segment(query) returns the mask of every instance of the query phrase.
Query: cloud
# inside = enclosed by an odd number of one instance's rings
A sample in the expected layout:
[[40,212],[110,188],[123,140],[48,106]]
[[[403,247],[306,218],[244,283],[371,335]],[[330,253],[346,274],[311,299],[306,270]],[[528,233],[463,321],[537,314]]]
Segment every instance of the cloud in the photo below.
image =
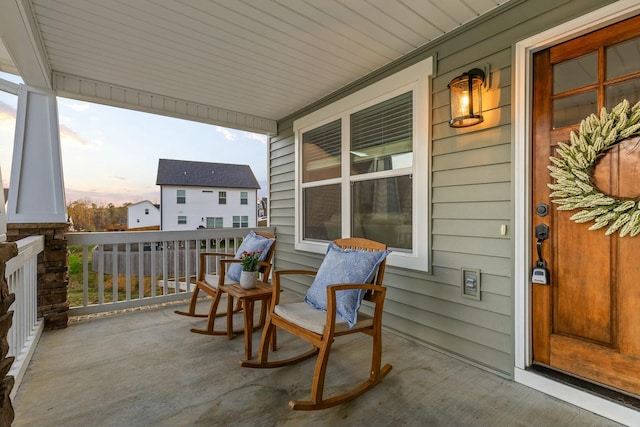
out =
[[60,125],[60,135],[61,141],[72,143],[83,146],[88,146],[89,142],[76,132],[67,126],[65,125]]
[[86,111],[90,108],[90,104],[88,103],[65,102],[61,102],[65,107],[78,112],[82,112]]
[[107,176],[108,179],[121,180],[125,180],[128,179],[122,176],[112,175]]
[[89,200],[90,202],[94,202],[98,205],[112,203],[116,206],[120,206],[126,203],[136,203],[147,199],[153,203],[159,203],[159,190],[143,192],[135,192],[135,194],[119,191],[115,191],[81,190],[65,187],[65,193],[66,203],[68,204],[78,200]]
[[222,134],[225,138],[226,139],[230,141],[233,141],[237,139],[237,136],[229,129],[224,128],[219,126],[216,126],[216,131]]
[[10,106],[10,105],[0,101],[0,122],[9,121],[15,121],[16,117],[16,111],[15,107]]
[[256,140],[265,144],[266,144],[267,140],[267,136],[261,134],[253,133],[246,133],[247,138],[249,139]]

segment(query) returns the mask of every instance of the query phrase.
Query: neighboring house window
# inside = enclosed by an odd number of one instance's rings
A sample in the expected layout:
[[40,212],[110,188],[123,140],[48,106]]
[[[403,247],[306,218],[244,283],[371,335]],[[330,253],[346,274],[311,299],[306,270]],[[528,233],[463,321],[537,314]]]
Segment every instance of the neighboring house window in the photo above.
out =
[[223,218],[221,217],[207,217],[206,220],[206,228],[223,228]]
[[428,113],[429,89],[428,78],[431,73],[431,58],[411,67],[294,122],[296,152],[299,174],[296,178],[296,249],[323,252],[328,241],[343,237],[361,237],[386,243],[392,251],[388,264],[424,271],[428,270],[427,246],[428,226]]
[[149,209],[147,208],[145,208],[145,215],[148,215],[149,213]]
[[186,190],[177,190],[177,204],[185,204],[186,202]]
[[219,200],[219,204],[226,204],[226,197],[227,199],[226,191],[219,191],[218,196]]
[[240,199],[241,205],[247,205],[248,203],[248,192],[241,192],[240,195]]
[[187,217],[182,215],[178,216],[178,224],[187,224]]
[[248,226],[248,216],[233,216],[233,228],[247,228]]

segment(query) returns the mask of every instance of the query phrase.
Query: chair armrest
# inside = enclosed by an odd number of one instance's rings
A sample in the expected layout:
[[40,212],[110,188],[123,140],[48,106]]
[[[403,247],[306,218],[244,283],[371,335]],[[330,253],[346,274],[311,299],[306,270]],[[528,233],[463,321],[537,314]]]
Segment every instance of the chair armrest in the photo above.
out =
[[273,292],[271,302],[271,309],[272,311],[279,302],[280,288],[280,275],[308,275],[315,276],[318,272],[314,270],[274,270],[274,279],[272,285]]
[[236,253],[220,252],[200,252],[199,256],[200,262],[199,264],[198,281],[204,281],[206,261],[206,257],[234,257]]
[[220,268],[219,275],[221,279],[221,283],[224,283],[224,279],[226,275],[227,264],[237,263],[241,263],[242,261],[241,259],[237,259],[233,258],[234,259],[220,259],[219,264]]
[[208,256],[228,257],[234,257],[236,253],[222,252],[200,252],[200,258],[203,259]]
[[349,290],[364,290],[370,297],[366,299],[374,304],[374,323],[380,323],[381,319],[386,290],[384,286],[373,284],[337,284],[327,286],[327,311],[326,332],[332,334],[335,329],[335,322],[337,314],[337,298],[336,294],[338,291]]

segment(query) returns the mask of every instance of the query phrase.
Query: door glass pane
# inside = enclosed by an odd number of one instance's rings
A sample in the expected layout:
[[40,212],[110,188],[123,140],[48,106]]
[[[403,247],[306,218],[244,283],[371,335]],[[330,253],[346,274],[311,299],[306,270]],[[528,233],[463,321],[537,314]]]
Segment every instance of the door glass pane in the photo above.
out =
[[579,124],[581,120],[591,114],[597,112],[597,91],[587,92],[557,99],[553,101],[553,127],[557,128]]
[[355,182],[353,183],[352,200],[353,217],[352,222],[352,236],[365,238],[385,243],[391,248],[408,250],[412,249],[412,180],[410,175]]
[[351,145],[350,154],[352,175],[388,170],[394,170],[412,166],[413,130],[413,101],[412,92],[408,92],[367,108],[351,115]]
[[308,239],[325,240],[330,241],[341,237],[341,186],[337,184],[303,189],[303,211],[304,209],[303,227],[304,239]]
[[597,82],[598,66],[597,51],[583,56],[553,65],[553,94],[561,93],[570,90],[586,86]]
[[632,107],[636,102],[640,101],[640,80],[632,80],[624,83],[610,86],[607,87],[606,92],[606,105],[608,111],[624,99],[628,100]]
[[334,121],[302,134],[302,162],[303,182],[310,182],[340,177],[341,173],[341,120]]
[[631,40],[607,47],[605,51],[606,59],[606,79],[611,79],[640,71],[640,38],[636,38]]

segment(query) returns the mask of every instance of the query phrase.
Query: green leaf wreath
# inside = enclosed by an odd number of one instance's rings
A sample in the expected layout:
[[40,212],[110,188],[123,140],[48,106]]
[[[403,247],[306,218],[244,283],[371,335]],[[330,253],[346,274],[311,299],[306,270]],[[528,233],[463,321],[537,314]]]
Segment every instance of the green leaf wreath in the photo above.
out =
[[608,226],[605,235],[610,235],[619,230],[619,237],[640,235],[640,199],[616,198],[601,192],[593,182],[593,172],[598,161],[610,149],[623,140],[640,134],[640,101],[630,108],[628,100],[624,100],[608,113],[603,107],[599,116],[593,114],[582,120],[578,134],[572,131],[570,135],[570,145],[560,142],[555,156],[549,157],[553,165],[547,166],[556,182],[547,186],[553,191],[550,195],[552,202],[560,205],[557,210],[569,210],[582,209],[569,218],[577,223],[595,222],[588,230],[596,230]]

